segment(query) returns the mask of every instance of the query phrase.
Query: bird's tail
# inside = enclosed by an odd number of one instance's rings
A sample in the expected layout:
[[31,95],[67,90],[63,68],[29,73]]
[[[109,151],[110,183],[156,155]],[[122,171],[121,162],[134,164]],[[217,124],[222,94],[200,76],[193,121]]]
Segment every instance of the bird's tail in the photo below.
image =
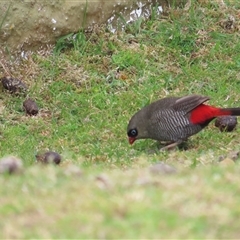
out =
[[239,116],[240,116],[240,108],[222,108],[222,110],[221,108],[218,116],[226,115]]
[[190,121],[194,124],[200,124],[208,122],[215,118],[219,116],[230,116],[228,115],[236,116],[240,116],[240,108],[219,108],[203,104],[200,105],[194,109],[192,111],[190,115]]

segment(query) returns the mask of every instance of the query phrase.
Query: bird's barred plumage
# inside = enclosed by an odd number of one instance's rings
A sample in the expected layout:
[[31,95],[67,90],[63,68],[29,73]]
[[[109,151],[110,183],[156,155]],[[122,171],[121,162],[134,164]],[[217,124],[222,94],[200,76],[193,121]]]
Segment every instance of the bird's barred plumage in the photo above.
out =
[[[159,111],[158,111],[154,114],[153,115],[151,119],[150,118],[149,134],[154,137],[155,140],[168,141],[172,141],[185,140],[190,136],[196,133],[201,130],[201,126],[196,125],[196,126],[191,124],[189,120],[186,116],[186,112],[184,111],[174,111],[176,110],[169,108],[171,109],[166,109]],[[168,116],[175,116],[169,118]]]
[[170,97],[161,99],[141,109],[133,116],[129,122],[127,130],[129,141],[131,144],[138,139],[150,138],[156,140],[162,141],[177,142],[179,143],[186,140],[191,136],[199,132],[211,122],[215,117],[223,115],[233,115],[240,116],[240,108],[229,108],[225,109],[209,106],[204,104],[209,98],[209,97],[198,95],[189,95],[191,96],[177,97]]

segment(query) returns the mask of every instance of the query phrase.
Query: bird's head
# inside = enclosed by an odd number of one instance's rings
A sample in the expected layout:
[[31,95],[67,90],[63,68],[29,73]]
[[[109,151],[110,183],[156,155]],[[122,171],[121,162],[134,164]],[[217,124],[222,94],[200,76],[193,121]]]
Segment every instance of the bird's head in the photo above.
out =
[[139,111],[133,116],[129,122],[127,129],[127,133],[129,142],[131,144],[133,144],[136,140],[141,139],[149,138],[148,123],[148,122],[147,118],[143,116],[144,111]]
[[131,143],[132,145],[137,138],[138,136],[138,130],[136,128],[132,128],[134,129],[131,129],[127,132],[130,145]]

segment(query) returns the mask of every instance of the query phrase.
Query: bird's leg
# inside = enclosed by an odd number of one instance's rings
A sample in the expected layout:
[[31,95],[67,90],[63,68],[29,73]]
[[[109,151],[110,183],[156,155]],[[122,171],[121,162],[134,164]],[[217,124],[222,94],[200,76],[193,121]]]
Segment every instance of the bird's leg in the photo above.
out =
[[161,148],[160,151],[166,151],[167,149],[167,151],[170,150],[172,150],[173,149],[184,141],[180,140],[176,142],[174,142],[166,146]]

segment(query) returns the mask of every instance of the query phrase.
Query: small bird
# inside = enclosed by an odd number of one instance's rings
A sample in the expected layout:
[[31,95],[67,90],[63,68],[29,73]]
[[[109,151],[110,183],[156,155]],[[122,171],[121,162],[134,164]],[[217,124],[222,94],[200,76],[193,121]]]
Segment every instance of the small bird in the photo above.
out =
[[145,139],[149,138],[155,140],[168,142],[170,144],[161,149],[166,150],[173,148],[189,138],[191,136],[197,133],[207,126],[213,119],[219,116],[240,116],[240,108],[219,108],[203,104],[211,98],[206,96],[196,95],[187,95],[189,96],[177,97],[167,97],[154,102],[138,111],[130,120],[127,129],[127,134],[129,139],[129,143],[133,144],[136,139]]

